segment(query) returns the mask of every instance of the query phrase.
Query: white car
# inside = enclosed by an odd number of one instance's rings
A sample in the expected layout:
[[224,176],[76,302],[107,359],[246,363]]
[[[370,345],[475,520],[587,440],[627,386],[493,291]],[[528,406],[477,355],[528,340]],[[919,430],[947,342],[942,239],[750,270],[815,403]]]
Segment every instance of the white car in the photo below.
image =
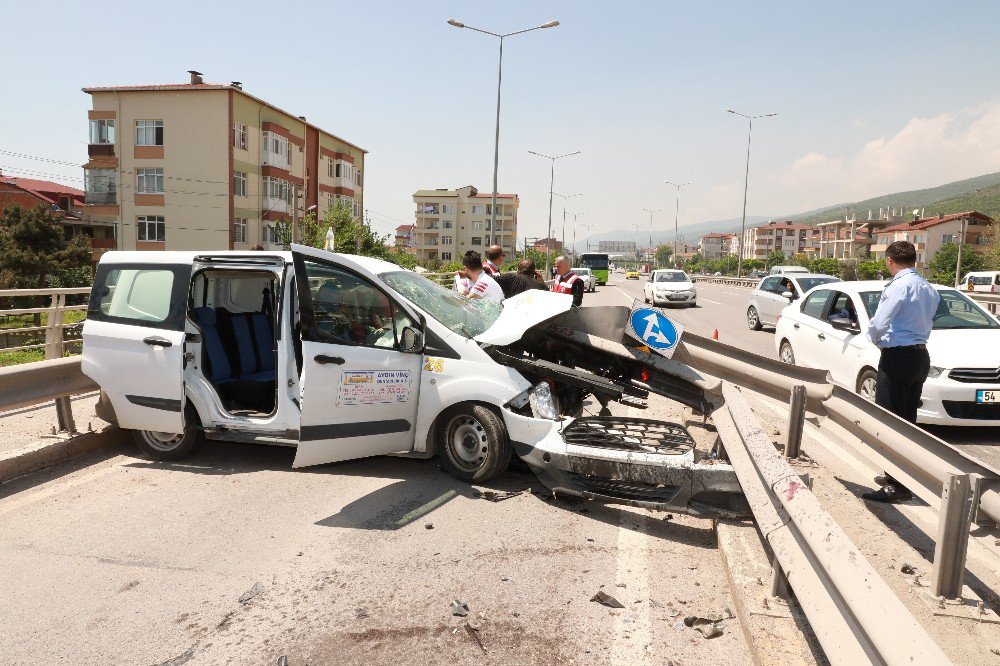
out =
[[[82,371],[101,387],[98,416],[131,432],[139,448],[154,459],[177,460],[192,454],[208,439],[294,448],[293,468],[387,454],[426,458],[438,455],[445,470],[462,480],[482,482],[500,475],[516,453],[554,491],[609,502],[631,502],[640,496],[646,504],[707,515],[743,500],[732,468],[704,467],[704,479],[692,485],[693,440],[681,427],[650,420],[581,415],[588,394],[601,403],[645,399],[651,389],[635,382],[684,388],[674,399],[706,411],[711,401],[697,374],[664,358],[639,360],[618,342],[595,348],[586,333],[590,319],[599,330],[628,313],[621,308],[572,308],[571,296],[533,289],[500,303],[465,298],[415,273],[378,259],[339,254],[293,245],[291,252],[107,252],[98,263],[83,331]],[[666,424],[691,440],[686,455],[661,455],[655,445],[644,446],[645,431],[659,436]]]
[[[919,423],[970,426],[1000,426],[1000,322],[957,289],[935,286],[942,297],[927,346],[932,368],[923,388],[917,419]],[[880,352],[866,337],[867,327],[876,310],[885,281],[862,281],[858,282],[838,282],[815,287],[801,299],[783,310],[775,332],[775,348],[781,361],[829,371],[833,381],[873,400]]]
[[697,306],[697,290],[689,276],[683,270],[665,269],[653,271],[643,289],[644,301],[655,306],[661,304]]
[[596,276],[591,271],[589,268],[573,268],[571,269],[584,283],[584,290],[590,292],[596,292],[597,280]]
[[809,273],[808,269],[804,267],[795,265],[778,265],[772,267],[769,272],[772,275],[785,275],[795,273]]
[[781,313],[790,303],[799,300],[803,294],[817,285],[838,282],[839,278],[821,274],[801,273],[793,273],[783,275],[773,275],[766,277],[753,289],[748,300],[747,315],[747,323],[750,330],[759,331],[764,325],[771,326],[776,324]]

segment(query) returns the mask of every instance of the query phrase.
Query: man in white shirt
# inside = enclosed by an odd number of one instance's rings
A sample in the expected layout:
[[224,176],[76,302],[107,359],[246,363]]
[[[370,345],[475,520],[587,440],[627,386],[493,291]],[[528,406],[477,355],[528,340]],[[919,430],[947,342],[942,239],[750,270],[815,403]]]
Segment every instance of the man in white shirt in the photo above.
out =
[[455,290],[464,296],[471,298],[483,298],[500,303],[504,297],[503,292],[499,284],[484,270],[481,258],[477,252],[469,250],[463,258],[463,270],[455,273]]

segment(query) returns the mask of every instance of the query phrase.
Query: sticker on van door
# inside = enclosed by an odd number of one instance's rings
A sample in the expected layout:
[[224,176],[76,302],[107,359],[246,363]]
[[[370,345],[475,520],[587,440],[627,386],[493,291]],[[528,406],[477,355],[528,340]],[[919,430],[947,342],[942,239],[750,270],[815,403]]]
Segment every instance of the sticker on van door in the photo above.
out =
[[340,390],[338,396],[338,406],[354,406],[384,403],[408,403],[411,383],[410,371],[406,370],[393,371],[389,370],[370,370],[366,371],[342,371]]

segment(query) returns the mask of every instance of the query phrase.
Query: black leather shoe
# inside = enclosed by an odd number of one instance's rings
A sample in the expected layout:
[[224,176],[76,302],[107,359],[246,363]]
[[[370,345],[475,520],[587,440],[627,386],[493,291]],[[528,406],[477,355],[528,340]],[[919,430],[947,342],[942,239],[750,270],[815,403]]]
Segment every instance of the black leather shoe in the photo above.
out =
[[903,502],[913,498],[913,493],[903,486],[896,484],[887,484],[882,486],[879,490],[866,492],[862,494],[862,499],[876,502],[889,503]]

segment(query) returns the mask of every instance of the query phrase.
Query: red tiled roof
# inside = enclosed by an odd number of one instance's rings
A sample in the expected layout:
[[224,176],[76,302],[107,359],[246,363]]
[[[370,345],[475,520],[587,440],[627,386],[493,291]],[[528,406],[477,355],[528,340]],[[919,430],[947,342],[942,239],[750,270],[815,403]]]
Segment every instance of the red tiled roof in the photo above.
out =
[[0,176],[0,184],[15,186],[51,204],[58,204],[57,199],[52,197],[67,196],[73,197],[73,205],[83,206],[85,193],[81,190],[54,182],[25,178]]
[[[469,198],[488,198],[492,199],[493,193],[478,193],[473,195]],[[515,194],[510,194],[498,193],[496,198],[508,198],[515,199],[519,196]]]
[[397,234],[400,234],[413,231],[416,225],[404,225],[406,224],[395,227]]
[[732,238],[736,237],[736,234],[728,233],[713,232],[704,235],[700,238]]
[[992,223],[993,219],[981,213],[974,211],[965,212],[927,218],[922,218],[878,230],[877,233],[883,233],[912,230],[920,230],[925,229],[948,222],[965,218],[972,218]]

